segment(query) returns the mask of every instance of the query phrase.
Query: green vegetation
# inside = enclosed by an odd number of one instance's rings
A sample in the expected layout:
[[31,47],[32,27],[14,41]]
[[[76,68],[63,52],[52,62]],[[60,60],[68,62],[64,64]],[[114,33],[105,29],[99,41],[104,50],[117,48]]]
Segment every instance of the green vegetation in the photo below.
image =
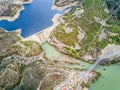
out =
[[102,0],[85,0],[85,3],[84,1],[83,5],[85,12],[85,16],[90,20],[94,21],[94,17],[98,17],[104,20],[105,19],[109,16],[108,15],[105,11],[104,9],[107,7],[105,1],[105,0],[100,1]]
[[101,76],[101,73],[94,71],[93,75],[94,74],[96,75],[94,76],[90,79],[89,78],[88,83],[82,82],[81,86],[84,88],[85,87],[90,88],[91,84],[92,84],[98,80]]
[[[112,14],[111,12],[115,11],[117,6],[116,7],[115,6],[116,4],[117,3],[113,1],[109,2],[108,0],[108,2],[104,0],[86,0],[82,3],[82,7],[80,4],[81,4],[79,0],[78,3],[76,6],[71,7],[71,10],[63,15],[62,19],[64,20],[58,27],[57,26],[55,31],[54,29],[53,36],[54,36],[60,41],[65,44],[70,46],[74,46],[76,44],[74,43],[79,43],[81,49],[76,51],[77,52],[72,52],[69,54],[69,50],[67,50],[69,55],[75,57],[77,57],[77,59],[79,54],[79,58],[82,56],[86,54],[88,54],[94,57],[95,58],[97,58],[99,54],[100,54],[102,49],[104,48],[109,44],[114,44],[112,43],[119,45],[120,43],[120,22],[118,19],[114,18],[115,16],[110,15]],[[85,31],[86,36],[83,38],[81,42],[77,42],[79,41],[77,37],[78,33],[79,27],[81,28],[84,33]],[[100,42],[99,37],[100,33],[104,30],[106,37],[101,40]],[[69,28],[73,30],[74,31],[68,34],[66,31],[67,28]],[[80,14],[76,14],[82,9],[84,10],[84,13]],[[112,8],[112,4],[111,2],[114,2],[115,5],[113,5],[115,8]],[[109,13],[105,10],[108,9],[106,8],[110,9],[110,13]],[[105,25],[101,25],[105,22],[100,23],[102,22],[100,21],[104,21],[106,22]],[[108,6],[109,6],[110,5],[111,5],[111,7],[108,8]],[[118,11],[119,13],[119,8]],[[117,15],[119,14],[114,14]],[[75,55],[76,53],[77,55]]]
[[22,39],[19,35],[17,38],[17,41],[22,41]]
[[[110,11],[111,14],[112,14],[112,18],[114,18],[114,19],[119,21],[120,20],[120,7],[119,6],[120,6],[120,1],[119,0],[106,0],[106,4],[107,4],[107,6]],[[116,11],[115,13],[112,12]],[[118,10],[116,11],[117,8]],[[119,8],[118,7],[119,7]],[[112,14],[113,13],[113,14]]]
[[51,34],[54,36],[63,43],[69,45],[70,46],[75,44],[73,43],[77,43],[79,41],[75,38],[77,38],[78,32],[75,28],[72,32],[68,33],[66,33],[65,29],[64,31],[64,27],[63,24],[59,24],[61,25],[57,26],[56,30]]
[[103,49],[108,43],[107,39],[104,39],[101,41],[98,40],[98,36],[100,33],[104,28],[104,26],[103,26],[99,23],[95,21],[95,17],[98,17],[103,20],[109,15],[103,10],[106,8],[105,1],[95,0],[88,0],[90,1],[85,1],[83,4],[83,8],[85,11],[84,15],[80,18],[75,20],[78,20],[77,23],[78,21],[78,24],[86,34],[86,36],[80,43],[81,48],[82,46],[81,51],[82,55],[83,53],[84,52],[89,53],[91,55],[96,58],[99,54],[101,49]]
[[64,0],[55,0],[54,4],[59,7],[65,6],[71,3],[73,3],[79,0],[66,0],[68,1]]
[[112,26],[108,27],[106,27],[106,31],[110,32],[112,34],[108,34],[110,35],[108,36],[110,40],[110,43],[114,43],[118,45],[120,45],[120,24],[119,26],[120,20],[119,22],[115,20],[112,18],[108,20],[107,23]]
[[41,54],[43,50],[42,49],[42,48],[37,42],[33,41],[21,41],[21,43],[25,45],[26,48],[25,49],[26,53],[27,52],[25,56],[28,57],[36,56]]
[[105,61],[101,63],[100,64],[104,66],[105,65],[109,65],[107,66],[114,64],[120,63],[120,58],[115,58],[117,59]]
[[[79,54],[80,50],[74,50],[70,48],[64,48],[67,53],[67,55],[68,55],[77,59],[80,59],[81,57],[80,52]],[[65,54],[66,54],[66,53],[65,52]]]

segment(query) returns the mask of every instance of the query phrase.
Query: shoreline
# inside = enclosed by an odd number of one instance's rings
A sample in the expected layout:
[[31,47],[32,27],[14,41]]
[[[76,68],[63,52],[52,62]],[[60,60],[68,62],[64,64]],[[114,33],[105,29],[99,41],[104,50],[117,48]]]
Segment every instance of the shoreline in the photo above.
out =
[[27,4],[33,3],[31,2],[34,0],[30,0],[27,2],[25,2],[21,3],[23,2],[20,3],[22,6],[23,7],[19,9],[13,17],[7,16],[0,16],[0,21],[5,20],[9,21],[10,22],[15,21],[20,15],[21,11],[25,10],[24,6],[22,5]]
[[[32,40],[38,42],[40,45],[47,41],[48,41],[49,37],[51,33],[56,27],[58,24],[59,26],[60,20],[59,22],[60,17],[69,11],[70,9],[66,10],[64,13],[60,14],[55,14],[53,18],[52,19],[53,25],[42,30],[40,30],[40,31],[25,38],[23,40],[27,41]],[[53,0],[53,1],[51,9],[54,10],[62,11],[67,8],[68,8],[77,4],[77,2],[76,2],[72,4],[70,4],[66,6],[57,8],[58,7],[54,5],[55,0]],[[42,38],[39,38],[41,33],[42,34],[45,36],[43,43],[42,41],[39,40]]]
[[53,3],[52,10],[56,10],[61,11],[67,8],[70,8],[71,6],[75,6],[78,2],[71,3],[71,4],[60,7],[59,7],[54,4],[55,0],[53,0]]
[[17,11],[17,12],[13,17],[7,16],[0,17],[0,21],[5,20],[9,21],[10,22],[11,22],[15,20],[20,16],[20,12],[25,9],[22,5],[22,8]]
[[[22,30],[23,29],[19,29],[20,33],[20,35],[19,35],[22,39],[24,41],[29,41],[30,40],[38,42],[40,45],[49,40],[49,37],[51,33],[56,27],[58,24],[59,26],[60,21],[60,17],[64,14],[68,12],[70,9],[66,10],[64,13],[60,14],[55,14],[53,18],[52,19],[53,24],[51,26],[47,27],[46,28],[41,30],[36,33],[24,38],[24,36],[23,38],[21,34]],[[6,17],[8,18],[4,17],[2,19],[7,20],[11,22],[18,18],[20,16],[20,12],[25,9],[23,5],[22,4],[22,8],[21,9],[17,11],[17,14],[13,17],[8,17],[10,16]],[[61,11],[67,8],[77,4],[76,1],[75,3],[68,5],[64,7],[60,7],[60,9],[55,8],[57,9],[56,10]],[[54,1],[56,0],[53,0],[53,3],[51,9],[55,10],[54,9],[55,9]],[[32,2],[33,0],[28,1],[30,2],[21,3],[24,4],[28,4]],[[10,31],[5,30],[8,32]],[[17,30],[12,30],[15,31]],[[0,19],[1,20],[1,17]],[[41,37],[42,36],[44,37]]]
[[[29,41],[30,40],[38,42],[40,44],[41,44],[47,41],[51,33],[56,27],[58,24],[59,26],[60,21],[59,20],[62,15],[63,14],[55,14],[55,15],[52,19],[53,25],[49,27],[47,27],[47,28],[40,31],[36,33],[25,38],[22,39],[25,41]],[[41,40],[40,42],[40,38],[39,38],[41,34],[44,35],[43,39],[44,37],[44,41]]]
[[[51,26],[47,27],[44,29],[40,30],[40,31],[29,36],[24,38],[21,34],[22,30],[21,28],[11,31],[6,30],[3,28],[5,32],[14,32],[19,31],[19,35],[17,35],[21,37],[23,41],[29,41],[30,40],[35,41],[41,44],[43,43],[40,43],[40,41],[37,35],[42,33],[45,34],[46,33],[45,37],[46,35],[45,39],[46,39],[45,43],[47,41],[50,34],[55,28],[58,24],[59,26],[60,21],[58,19],[65,13],[61,14],[55,14],[53,18],[52,19],[53,24]],[[22,4],[22,8],[16,12],[18,13],[14,15],[16,16],[12,17],[8,17],[10,16],[4,17],[2,17],[1,16],[0,21],[3,20],[8,20],[10,22],[14,21],[16,19],[20,16],[20,12],[25,9],[23,5]],[[30,2],[21,3],[24,4],[28,4],[32,2],[33,0],[28,1]],[[53,3],[52,5],[54,5]]]

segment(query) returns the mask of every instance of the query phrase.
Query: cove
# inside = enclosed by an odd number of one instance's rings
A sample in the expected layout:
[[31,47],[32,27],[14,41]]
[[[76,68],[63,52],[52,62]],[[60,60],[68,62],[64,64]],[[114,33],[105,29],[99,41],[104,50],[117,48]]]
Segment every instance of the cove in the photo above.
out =
[[22,34],[21,34],[24,38],[36,33],[52,25],[53,24],[52,19],[53,18],[55,14],[64,12],[64,10],[62,11],[53,10],[51,9],[53,4],[53,0],[33,0],[33,2],[29,4],[25,5],[24,6],[25,9],[22,11],[21,11],[20,15],[15,21],[11,22],[10,22],[6,20],[4,20],[0,21],[0,27],[5,29],[9,31],[12,31],[18,29],[22,29]]

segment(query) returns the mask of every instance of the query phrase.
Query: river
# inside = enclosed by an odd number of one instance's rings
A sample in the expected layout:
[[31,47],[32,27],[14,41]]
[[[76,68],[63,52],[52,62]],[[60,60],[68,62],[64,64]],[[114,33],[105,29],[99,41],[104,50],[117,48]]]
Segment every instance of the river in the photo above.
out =
[[[106,66],[102,67],[104,66],[98,66],[94,69],[97,71],[101,73],[102,75],[95,83],[94,82],[90,88],[90,90],[120,90],[120,84],[119,86],[120,80],[120,65],[118,64],[114,65]],[[54,48],[47,43],[47,44],[42,45],[45,47],[43,48],[47,50],[46,56],[50,58],[52,58],[54,56],[54,57],[58,57],[59,56],[57,51],[54,49],[56,48]],[[76,68],[85,69],[89,68],[91,64],[84,62],[80,60],[79,59],[80,65],[63,65],[69,68]],[[54,52],[54,55],[52,55],[51,52],[51,50],[53,54]]]

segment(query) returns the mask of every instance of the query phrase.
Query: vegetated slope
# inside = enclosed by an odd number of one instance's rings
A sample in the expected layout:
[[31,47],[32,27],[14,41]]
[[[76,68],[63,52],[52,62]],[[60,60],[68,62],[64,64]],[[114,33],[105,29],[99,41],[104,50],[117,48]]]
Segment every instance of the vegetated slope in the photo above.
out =
[[[61,82],[70,77],[67,76],[69,76],[76,70],[68,70],[64,68],[64,70],[58,66],[55,65],[52,60],[50,61],[46,59],[46,60],[43,59],[44,55],[41,59],[41,55],[43,51],[41,47],[37,42],[33,41],[25,41],[21,38],[19,30],[11,32],[8,32],[3,29],[0,29],[0,90],[37,90],[35,89],[42,90],[53,90],[53,88]],[[89,83],[90,81],[90,84],[94,82],[96,79],[95,80],[93,76],[86,85],[84,84],[82,85],[84,89],[85,86],[89,87]],[[77,30],[75,28],[75,33],[71,33],[70,35],[74,37],[74,39],[76,39],[76,35],[79,34]],[[8,16],[11,15],[11,12],[14,13],[11,10],[15,10],[10,8],[10,11],[10,12],[4,13],[0,14],[4,16],[4,14]],[[9,9],[6,9],[5,8],[5,12],[8,11],[9,11]],[[8,8],[11,4],[7,6],[6,7]],[[70,42],[71,46],[73,42]],[[78,70],[76,74],[80,72]],[[7,1],[9,0],[5,0],[5,3]],[[11,0],[8,2],[11,3]],[[77,40],[74,42],[78,42]],[[96,76],[97,74],[93,75]],[[99,76],[95,77],[98,78]],[[70,36],[69,40],[71,38]],[[69,27],[68,29],[70,30]],[[15,1],[17,0],[13,0]],[[4,7],[5,5],[4,3]],[[69,36],[69,34],[67,35]],[[93,81],[92,79],[93,77]],[[67,21],[67,18],[66,19]],[[72,29],[72,26],[71,27]]]
[[[115,44],[119,45],[120,43],[120,5],[120,1],[118,0],[80,0],[76,1],[78,2],[76,6],[71,6],[71,10],[64,14],[61,19],[61,24],[57,26],[55,30],[53,31],[52,36],[61,42],[71,47],[73,49],[67,48],[64,50],[68,52],[66,53],[77,58],[81,58],[85,60],[89,59],[96,58],[101,54],[101,50],[107,46],[109,44]],[[60,3],[64,3],[61,1],[61,2],[57,1]],[[76,54],[73,52],[77,51]],[[70,1],[69,3],[71,3]],[[76,49],[78,50],[75,50]]]
[[[37,42],[31,41],[25,41],[21,38],[20,34],[20,30],[12,31],[13,32],[8,32],[3,29],[0,29],[0,90],[37,90],[37,88],[41,90],[42,90],[43,86],[39,86],[40,83],[45,77],[48,78],[48,81],[47,83],[42,82],[43,85],[49,89],[47,90],[53,90],[54,86],[55,86],[65,79],[68,74],[69,71],[63,70],[62,68],[56,69],[58,68],[53,66],[55,65],[49,64],[50,63],[49,61],[46,63],[42,56],[42,53],[43,51],[41,47]],[[53,78],[57,81],[49,81],[49,80]],[[58,78],[57,77],[55,77],[60,75],[62,77]],[[49,79],[49,74],[51,75]],[[53,83],[51,87],[51,82]]]
[[0,60],[6,58],[8,56],[14,55],[18,55],[28,57],[36,56],[41,54],[42,53],[42,49],[40,45],[36,42],[32,41],[23,41],[20,35],[20,32],[22,31],[18,30],[10,32],[4,31],[4,29],[0,29]]
[[[120,0],[106,0],[106,3],[111,15],[113,11],[114,12],[116,10],[116,12],[112,15],[114,19],[116,19],[116,20],[120,20]],[[119,8],[118,8],[119,7]],[[116,9],[117,9],[117,10]]]
[[[41,47],[37,42],[31,41],[24,41],[20,36],[20,30],[12,31],[13,32],[8,32],[3,29],[0,29],[0,46],[1,44],[0,51],[0,90],[53,90],[55,86],[59,85],[59,84],[72,76],[73,72],[76,77],[79,74],[77,73],[82,73],[82,71],[74,69],[68,69],[63,66],[64,67],[57,65],[60,64],[53,61],[55,60],[48,60],[47,57],[45,59],[45,55],[42,53],[43,51]],[[88,82],[83,85],[83,88],[88,87],[100,77],[100,74],[96,72],[92,72],[93,74],[93,76],[89,78]],[[83,71],[84,73],[84,70]]]

